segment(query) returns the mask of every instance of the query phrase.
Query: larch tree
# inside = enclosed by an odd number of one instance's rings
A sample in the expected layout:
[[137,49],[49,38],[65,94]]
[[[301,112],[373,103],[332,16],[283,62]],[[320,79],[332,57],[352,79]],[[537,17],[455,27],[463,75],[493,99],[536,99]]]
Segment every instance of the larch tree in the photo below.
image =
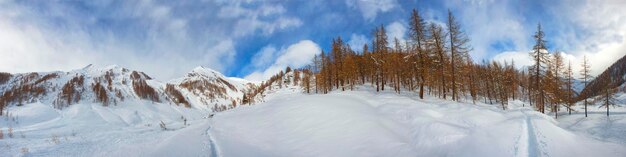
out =
[[476,77],[476,72],[474,64],[471,59],[469,55],[468,54],[466,61],[467,62],[466,65],[468,72],[466,76],[467,78],[469,88],[468,86],[468,88],[470,95],[472,97],[472,101],[475,105],[475,102],[477,98],[477,90],[478,86],[476,82],[475,83]]
[[[587,87],[588,83],[590,82],[592,78],[590,74],[591,70],[590,71],[591,66],[585,54],[583,57],[582,68],[580,72],[581,77],[580,78],[585,87]],[[589,116],[588,115],[587,110],[588,101],[587,103],[587,95],[586,95],[583,93],[581,93],[580,97],[584,98],[583,104],[584,102],[585,117]]]
[[440,96],[443,96],[443,99],[446,99],[446,88],[447,90],[446,81],[446,64],[447,56],[445,53],[445,44],[444,46],[445,38],[445,33],[442,28],[442,27],[436,24],[432,23],[431,23],[429,28],[430,34],[432,38],[430,49],[435,52],[436,56],[434,62],[433,60],[434,64],[438,72],[437,76],[436,76],[440,82],[438,82],[439,86],[439,91],[438,91]]
[[611,105],[615,105],[617,100],[616,100],[614,96],[615,90],[611,88],[606,88],[604,92],[604,102],[603,106],[606,107],[606,114],[608,118],[610,109],[609,109]]
[[552,81],[553,85],[553,93],[554,97],[553,101],[553,111],[555,114],[555,118],[559,117],[558,116],[558,107],[563,101],[563,96],[562,87],[563,83],[561,79],[561,75],[559,74],[563,73],[563,70],[562,70],[564,66],[562,53],[558,51],[554,53],[552,62],[551,63],[553,67],[552,67],[554,78]]
[[568,108],[568,114],[572,115],[571,114],[571,108],[573,105],[574,100],[573,99],[574,92],[573,91],[573,75],[571,66],[571,62],[569,62],[568,65],[566,72],[565,70],[566,80],[566,100]]
[[420,14],[416,9],[413,9],[411,16],[409,20],[410,24],[409,33],[414,45],[414,52],[417,57],[417,62],[418,70],[417,74],[419,78],[419,96],[422,100],[424,96],[424,88],[428,72],[428,66],[427,62],[428,60],[428,56],[425,44],[427,39],[426,23]]
[[464,65],[462,62],[463,56],[467,55],[470,50],[469,43],[469,39],[463,31],[461,30],[460,25],[453,15],[449,9],[448,12],[448,19],[447,23],[449,39],[449,47],[451,59],[450,58],[451,66],[451,77],[452,85],[451,83],[452,89],[452,100],[458,100],[457,82],[457,78],[458,70],[459,66]]
[[344,54],[343,43],[341,37],[337,37],[337,39],[334,39],[332,45],[331,55],[332,59],[332,67],[331,69],[333,74],[333,78],[334,84],[337,89],[341,88],[343,92],[345,90],[344,85],[344,81],[345,75],[343,62],[344,58]]
[[534,63],[531,67],[532,75],[533,82],[532,83],[534,87],[533,90],[533,94],[535,101],[535,105],[539,110],[540,112],[545,113],[545,91],[544,91],[542,79],[545,66],[549,62],[547,49],[546,45],[546,41],[544,39],[545,33],[541,30],[541,26],[542,25],[538,24],[537,31],[534,36],[533,36],[535,40],[535,44],[531,53],[532,58]]
[[386,65],[389,63],[386,63],[386,56],[388,49],[388,38],[385,29],[383,25],[379,26],[381,27],[376,28],[373,34],[374,34],[374,38],[372,42],[372,52],[374,53],[372,59],[376,67],[376,81],[377,91],[381,90],[384,91],[385,86],[386,82],[386,78],[387,74],[386,69]]

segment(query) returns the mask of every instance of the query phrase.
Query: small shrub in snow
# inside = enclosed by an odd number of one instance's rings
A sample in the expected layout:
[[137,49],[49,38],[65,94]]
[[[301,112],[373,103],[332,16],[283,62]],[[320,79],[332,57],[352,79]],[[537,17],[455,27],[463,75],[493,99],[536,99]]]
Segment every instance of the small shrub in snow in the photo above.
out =
[[51,142],[55,144],[59,144],[60,142],[59,137],[57,135],[53,135],[51,141]]
[[13,130],[14,129],[10,128],[9,127],[8,131],[7,135],[8,133],[9,138],[13,138],[14,137],[13,134]]
[[185,126],[187,126],[187,119],[183,116],[181,116],[182,121],[183,119],[184,125]]
[[167,130],[166,126],[163,121],[160,121],[160,125],[159,123],[160,127],[164,130]]
[[28,154],[29,150],[28,148],[24,147],[22,148],[21,149],[21,153],[25,155]]

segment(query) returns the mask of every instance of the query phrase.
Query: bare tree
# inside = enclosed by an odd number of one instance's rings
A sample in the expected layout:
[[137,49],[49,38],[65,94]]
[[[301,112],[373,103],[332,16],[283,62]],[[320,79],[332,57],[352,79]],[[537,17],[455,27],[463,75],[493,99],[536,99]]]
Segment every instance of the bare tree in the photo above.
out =
[[[589,82],[592,78],[590,74],[591,70],[590,71],[591,66],[587,59],[586,54],[583,58],[582,68],[580,72],[581,76],[581,78],[579,78],[583,80],[584,87],[585,86],[586,88]],[[585,95],[581,95],[582,98],[584,98],[584,102],[585,116],[586,118],[588,116],[587,109],[588,102],[587,101],[587,96]],[[582,92],[581,94],[583,94]]]

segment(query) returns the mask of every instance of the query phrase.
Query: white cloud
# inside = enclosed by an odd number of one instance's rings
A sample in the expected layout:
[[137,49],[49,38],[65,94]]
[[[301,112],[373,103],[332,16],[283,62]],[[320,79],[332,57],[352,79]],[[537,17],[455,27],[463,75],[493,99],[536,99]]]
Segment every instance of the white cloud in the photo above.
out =
[[516,51],[507,51],[498,54],[492,58],[492,60],[498,62],[502,63],[506,62],[510,64],[514,62],[517,69],[521,69],[527,66],[533,65],[533,61],[530,55],[530,52]]
[[587,55],[592,67],[592,75],[598,75],[616,61],[626,55],[626,17],[626,2],[618,0],[597,1],[591,0],[584,0],[573,3],[569,1],[557,1],[555,5],[548,6],[542,3],[536,4],[538,8],[544,9],[546,13],[538,20],[547,19],[551,21],[529,21],[530,18],[519,12],[524,12],[523,8],[518,7],[519,3],[512,1],[472,0],[470,1],[448,1],[444,3],[454,11],[458,11],[456,15],[471,39],[471,44],[474,49],[471,54],[474,59],[479,61],[491,56],[486,52],[500,51],[490,46],[500,41],[507,42],[505,50],[511,50],[502,54],[497,54],[491,59],[496,60],[515,58],[521,62],[523,56],[532,48],[533,42],[531,36],[536,30],[536,23],[541,22],[544,27],[555,31],[546,32],[550,51],[563,50],[567,51],[567,58],[571,59],[574,72],[578,73],[583,55]]
[[273,45],[269,45],[264,47],[252,57],[251,66],[253,66],[255,68],[263,68],[269,66],[273,61],[275,59],[278,52],[278,51]]
[[396,0],[346,0],[346,5],[351,8],[356,8],[360,10],[363,15],[364,19],[365,19],[369,21],[373,21],[376,17],[379,12],[382,13],[389,11],[394,8],[398,5]]
[[[533,32],[534,27],[529,28],[525,27],[522,15],[518,14],[512,10],[511,5],[509,1],[474,0],[472,1],[446,1],[446,5],[459,13],[453,13],[458,21],[461,23],[461,27],[467,34],[470,39],[470,43],[474,50],[469,54],[477,61],[490,58],[488,52],[495,51],[490,46],[495,43],[501,41],[508,41],[511,45],[505,49],[517,50],[518,51],[529,50],[531,47],[529,40]],[[447,11],[446,16],[442,17],[443,21],[447,19]],[[530,26],[534,25],[534,21]]]
[[350,45],[351,49],[352,49],[359,52],[363,50],[363,46],[364,44],[368,44],[369,41],[365,35],[359,34],[355,34],[353,33],[350,38],[350,39],[347,43]]
[[399,40],[400,44],[404,44],[405,38],[406,33],[407,29],[401,22],[397,21],[386,26],[386,30],[388,35],[388,41],[389,45],[393,46],[396,38]]
[[256,8],[245,7],[243,2],[238,1],[225,1],[220,3],[225,5],[219,8],[218,17],[228,19],[236,19],[235,31],[234,34],[239,37],[251,34],[258,30],[259,30],[265,35],[273,34],[275,30],[284,29],[294,27],[298,27],[302,25],[302,21],[298,18],[288,16],[284,14],[286,10],[282,5],[276,5],[264,4]]
[[[201,65],[223,72],[233,66],[237,53],[235,49],[238,38],[245,37],[260,32],[266,35],[301,25],[301,21],[297,18],[286,15],[282,5],[272,5],[267,2],[248,1],[238,2],[234,1],[193,3],[192,5],[206,5],[206,10],[190,10],[189,3],[175,5],[149,0],[142,1],[126,1],[122,3],[110,3],[102,1],[89,1],[85,5],[90,8],[89,11],[77,9],[69,3],[51,3],[41,4],[37,2],[16,3],[12,1],[4,1],[0,7],[0,63],[0,71],[15,73],[37,71],[49,71],[77,69],[89,64],[105,65],[114,64],[145,72],[163,81],[182,76],[194,67]],[[241,12],[233,12],[233,17],[219,17],[219,9],[232,5]],[[206,25],[198,21],[212,21]],[[238,27],[245,27],[241,31]]]
[[[510,64],[513,60],[516,68],[521,70],[526,67],[534,65],[534,62],[530,55],[530,51],[507,51],[498,54],[491,59],[497,62],[502,63],[506,62]],[[561,52],[564,59],[564,65],[563,70],[567,69],[568,64],[572,63],[571,64],[572,71],[575,78],[580,78],[580,71],[582,68],[583,56],[578,56],[571,53],[565,52]],[[609,57],[595,57],[587,55],[587,58],[592,65],[592,73],[597,74],[601,73],[603,70],[596,71],[594,68],[594,62],[600,62],[596,59],[603,58],[611,58]],[[551,52],[550,55],[554,55],[554,52]]]
[[283,70],[287,67],[296,68],[300,68],[310,64],[314,56],[321,53],[321,48],[315,43],[309,40],[303,40],[289,46],[285,49],[281,49],[277,58],[272,65],[265,69],[261,69],[253,72],[245,77],[244,78],[248,80],[255,81],[263,81],[278,73]]
[[[598,75],[611,65],[616,61],[626,55],[626,24],[626,11],[622,8],[626,8],[626,2],[617,0],[597,1],[587,0],[580,3],[569,3],[563,2],[562,7],[551,11],[568,15],[564,19],[569,20],[576,25],[579,29],[588,33],[584,35],[566,34],[559,36],[558,44],[564,46],[571,47],[572,53],[579,62],[585,54],[592,64],[591,69],[593,75]],[[571,31],[576,31],[576,28]],[[566,26],[562,27],[571,28]]]

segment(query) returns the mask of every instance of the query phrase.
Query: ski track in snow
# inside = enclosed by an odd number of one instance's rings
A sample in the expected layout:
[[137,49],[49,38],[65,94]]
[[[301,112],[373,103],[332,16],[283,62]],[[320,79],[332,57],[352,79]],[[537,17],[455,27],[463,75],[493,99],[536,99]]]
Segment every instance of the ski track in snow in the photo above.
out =
[[210,126],[206,129],[205,134],[208,138],[207,139],[209,140],[207,140],[210,151],[210,156],[213,157],[218,157],[220,156],[218,150],[217,145],[216,145],[214,140],[212,136],[211,135],[210,131],[211,129],[211,125],[208,125]]
[[525,118],[524,120],[524,124],[526,124],[525,130],[524,131],[526,134],[527,140],[526,145],[527,143],[526,149],[527,147],[527,153],[529,157],[539,157],[538,151],[539,153],[539,149],[537,146],[537,138],[535,132],[535,130],[532,123],[531,118],[524,113]]
[[[540,157],[550,157],[549,153],[545,151],[548,144],[544,140],[545,138],[539,130],[534,124],[532,118],[528,114],[527,109],[522,109],[520,111],[524,117],[522,124],[521,123],[522,132],[518,138],[518,142],[516,144],[516,156]],[[518,148],[520,144],[524,144],[524,148],[526,149],[526,154],[522,155],[517,154],[520,152]]]

